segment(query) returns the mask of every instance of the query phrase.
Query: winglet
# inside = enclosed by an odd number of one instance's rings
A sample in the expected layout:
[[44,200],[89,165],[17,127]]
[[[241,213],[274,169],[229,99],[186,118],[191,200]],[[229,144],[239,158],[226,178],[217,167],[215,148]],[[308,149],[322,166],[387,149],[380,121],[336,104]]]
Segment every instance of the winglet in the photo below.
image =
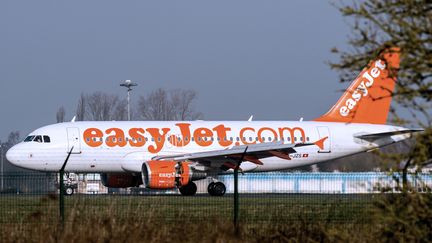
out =
[[313,143],[316,145],[322,150],[324,149],[324,143],[327,138],[328,140],[328,136],[327,136]]

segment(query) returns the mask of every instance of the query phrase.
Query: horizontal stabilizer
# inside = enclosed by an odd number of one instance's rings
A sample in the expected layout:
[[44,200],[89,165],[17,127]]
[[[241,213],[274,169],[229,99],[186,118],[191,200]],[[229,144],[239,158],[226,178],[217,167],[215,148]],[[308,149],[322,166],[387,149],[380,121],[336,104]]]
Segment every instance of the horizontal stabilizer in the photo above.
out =
[[390,137],[391,136],[404,134],[411,133],[420,132],[425,130],[422,129],[410,129],[406,130],[402,130],[389,132],[377,133],[366,134],[358,135],[353,136],[360,139],[369,140],[374,140],[386,137]]

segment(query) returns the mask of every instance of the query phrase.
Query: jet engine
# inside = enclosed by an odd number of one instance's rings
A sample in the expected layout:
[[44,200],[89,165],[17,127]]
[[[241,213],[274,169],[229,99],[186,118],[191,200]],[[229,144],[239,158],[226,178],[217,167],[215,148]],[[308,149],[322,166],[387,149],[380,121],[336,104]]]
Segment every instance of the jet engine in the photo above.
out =
[[142,168],[142,180],[145,187],[153,189],[170,189],[187,185],[189,182],[206,178],[206,173],[197,171],[192,167],[190,162],[163,161],[148,161],[143,163]]
[[104,173],[102,174],[101,175],[101,180],[103,185],[107,187],[114,188],[122,188],[133,187],[137,187],[142,184],[142,180],[140,176],[138,175],[131,174],[127,173]]

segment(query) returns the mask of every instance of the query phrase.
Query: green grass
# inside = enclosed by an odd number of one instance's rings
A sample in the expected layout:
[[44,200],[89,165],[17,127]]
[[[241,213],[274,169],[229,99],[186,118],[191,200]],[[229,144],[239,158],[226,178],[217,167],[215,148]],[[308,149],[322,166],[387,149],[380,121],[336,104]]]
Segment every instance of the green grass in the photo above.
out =
[[66,197],[65,205],[66,219],[64,225],[59,222],[58,197],[55,195],[36,196],[16,195],[0,195],[0,242],[389,242],[422,242],[418,239],[431,239],[430,195],[416,194],[382,194],[366,195],[316,194],[312,195],[300,194],[269,194],[253,195],[243,194],[240,198],[240,223],[236,231],[232,222],[233,210],[233,195],[221,197],[198,196],[194,197],[170,196],[81,195]]
[[[233,195],[227,195],[223,197],[217,197],[197,196],[193,197],[171,196],[135,196],[113,195],[74,195],[65,199],[65,211],[67,220],[77,216],[82,217],[90,216],[107,215],[114,217],[119,221],[125,221],[137,217],[166,222],[177,222],[187,220],[191,222],[199,222],[204,219],[215,220],[231,221],[233,213]],[[245,224],[259,224],[263,223],[282,224],[290,222],[307,221],[317,221],[331,223],[365,223],[369,220],[368,215],[372,205],[374,195],[345,195],[337,194],[327,195],[277,194],[251,195],[245,194],[240,196],[240,221]],[[32,196],[20,195],[1,195],[0,200],[0,224],[22,223],[45,220],[51,222],[58,222],[59,214],[58,199],[57,195]]]

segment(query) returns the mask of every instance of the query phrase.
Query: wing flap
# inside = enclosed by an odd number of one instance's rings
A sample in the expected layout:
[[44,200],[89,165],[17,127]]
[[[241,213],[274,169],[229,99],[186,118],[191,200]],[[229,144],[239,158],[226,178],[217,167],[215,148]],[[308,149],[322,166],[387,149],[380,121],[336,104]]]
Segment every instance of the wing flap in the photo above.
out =
[[155,160],[168,160],[183,161],[187,160],[198,161],[218,161],[222,160],[229,161],[238,159],[238,155],[241,155],[245,150],[247,146],[248,148],[245,157],[249,161],[258,164],[263,164],[259,159],[274,156],[273,150],[279,154],[283,154],[287,155],[296,152],[295,148],[298,147],[314,145],[314,143],[290,144],[285,144],[282,142],[273,142],[271,143],[266,143],[247,145],[234,146],[234,147],[221,150],[217,150],[201,152],[183,154],[179,155],[157,156],[152,159]]

